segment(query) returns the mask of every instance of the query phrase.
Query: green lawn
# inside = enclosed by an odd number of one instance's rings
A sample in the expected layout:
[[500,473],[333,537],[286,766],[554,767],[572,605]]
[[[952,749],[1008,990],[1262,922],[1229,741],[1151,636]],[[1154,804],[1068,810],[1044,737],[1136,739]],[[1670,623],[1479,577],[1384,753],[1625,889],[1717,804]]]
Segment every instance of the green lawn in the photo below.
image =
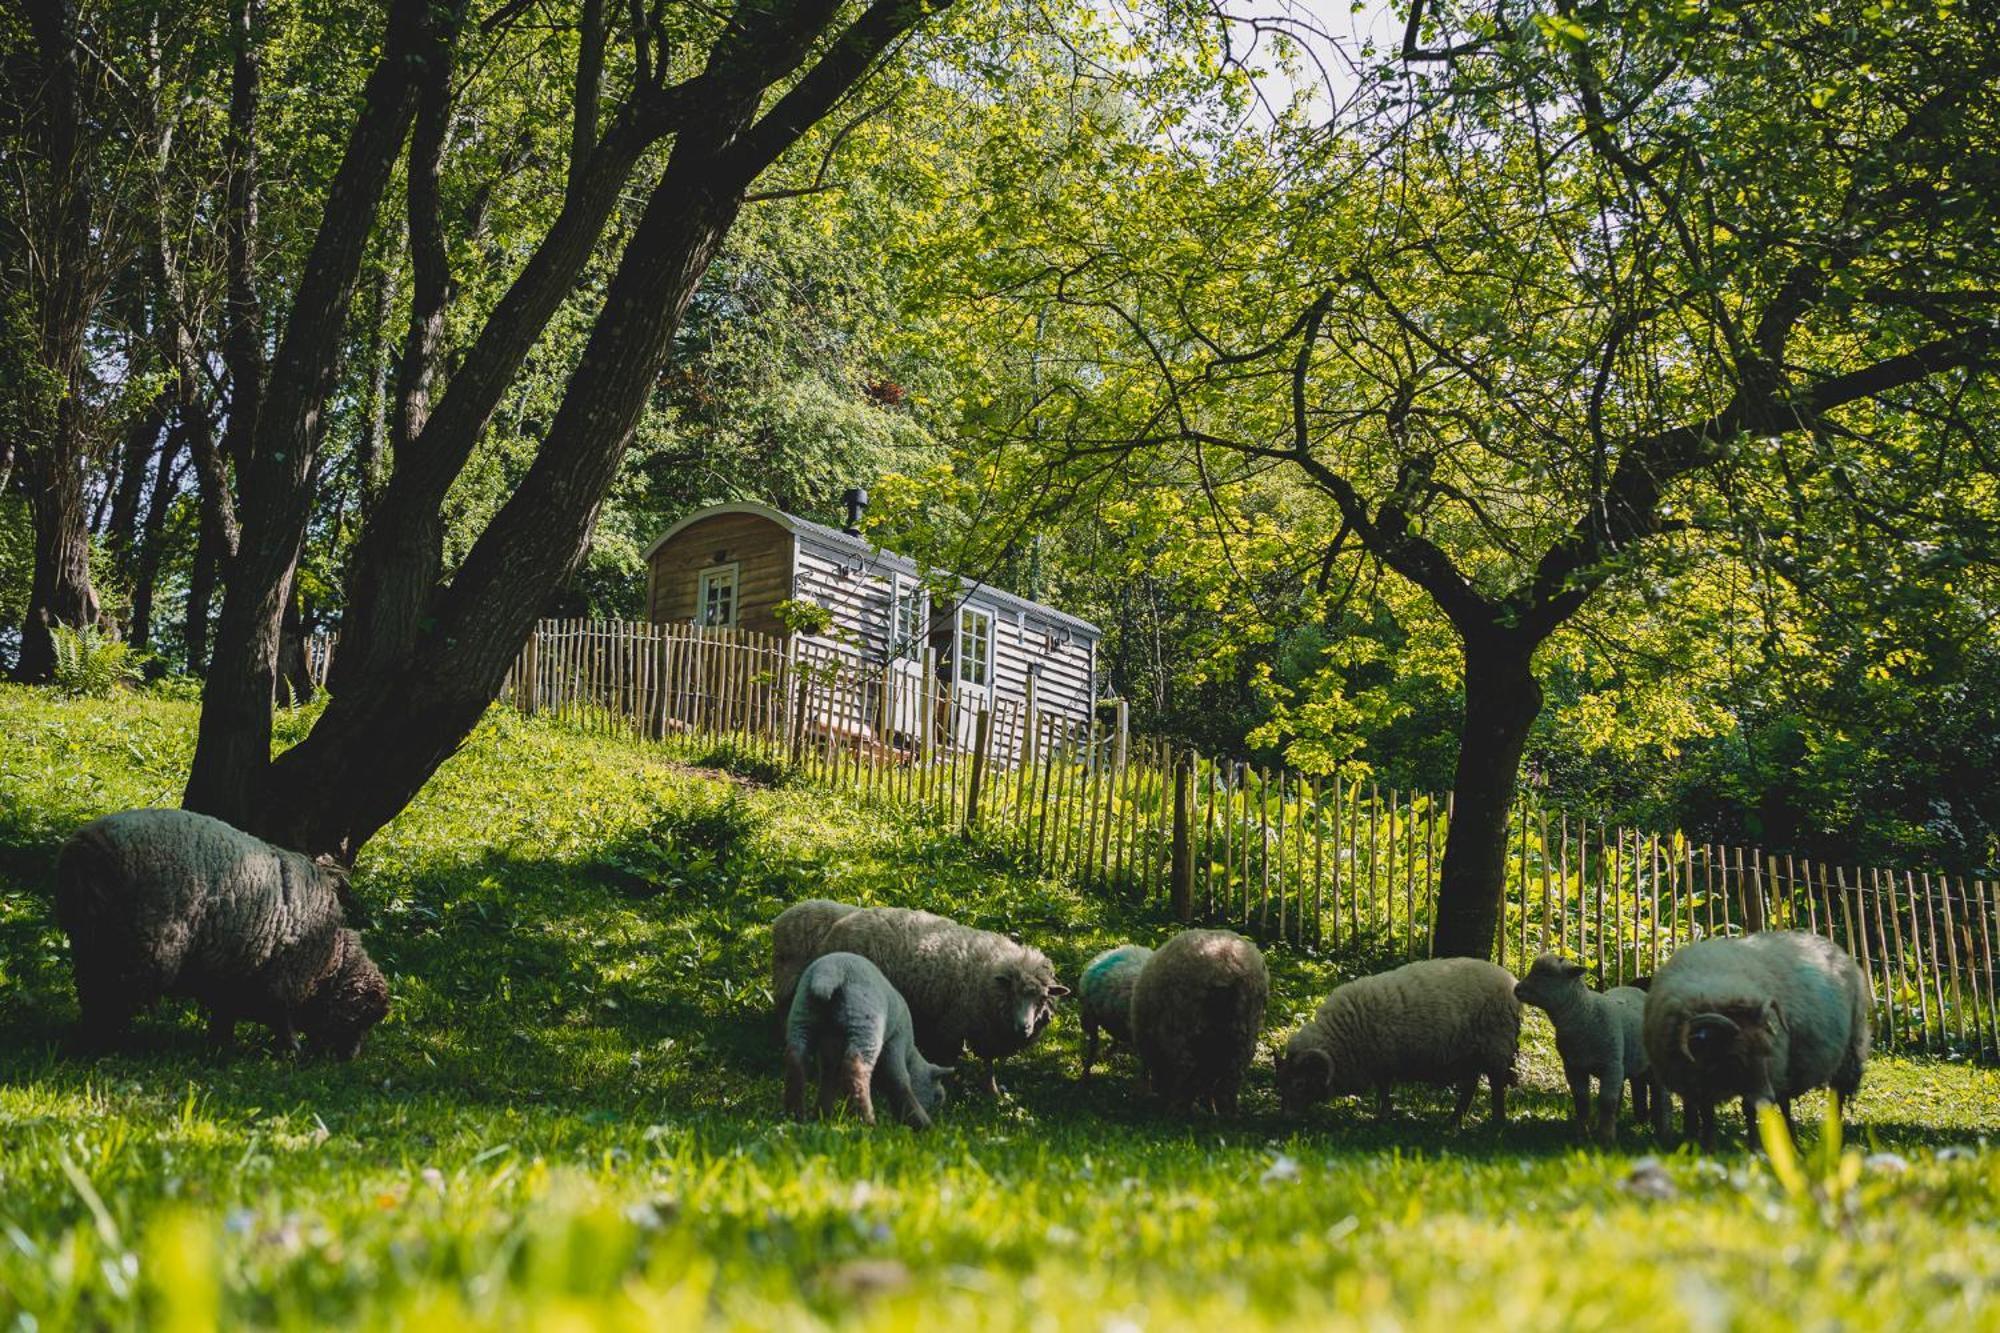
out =
[[[164,1010],[140,1026],[140,1053],[80,1064],[59,1051],[74,1005],[47,901],[54,847],[81,820],[120,807],[174,801],[192,741],[193,708],[146,698],[71,704],[0,686],[0,1329],[248,1324],[465,1326],[795,1326],[852,1321],[885,1328],[1268,1326],[1682,1328],[2000,1326],[2000,1159],[1983,1141],[2000,1122],[2000,1073],[1957,1065],[1881,1059],[1870,1066],[1846,1167],[1820,1161],[1808,1130],[1803,1174],[1782,1182],[1761,1159],[1672,1157],[1631,1179],[1652,1145],[1628,1127],[1623,1152],[1581,1151],[1566,1133],[1546,1025],[1532,1015],[1516,1125],[1444,1133],[1441,1098],[1406,1096],[1393,1123],[1376,1127],[1359,1102],[1337,1103],[1294,1125],[1278,1117],[1266,1052],[1238,1121],[1169,1121],[1134,1095],[1126,1061],[1081,1089],[1072,1016],[1004,1071],[1005,1101],[953,1101],[932,1133],[783,1123],[765,986],[768,919],[807,893],[930,907],[1040,943],[1067,977],[1109,942],[1163,937],[1162,917],[1023,876],[950,836],[809,788],[763,788],[674,766],[649,750],[498,715],[363,857],[357,885],[378,916],[370,944],[396,988],[396,1009],[354,1065],[288,1064],[253,1048],[213,1058],[191,1013]],[[1359,960],[1318,958],[1273,950],[1272,1044]]]

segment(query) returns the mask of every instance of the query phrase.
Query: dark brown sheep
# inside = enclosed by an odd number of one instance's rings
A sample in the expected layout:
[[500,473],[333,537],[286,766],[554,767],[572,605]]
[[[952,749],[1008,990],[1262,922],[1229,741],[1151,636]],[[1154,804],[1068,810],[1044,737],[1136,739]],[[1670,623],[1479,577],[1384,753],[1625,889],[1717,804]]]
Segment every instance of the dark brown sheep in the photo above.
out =
[[388,986],[354,931],[343,924],[344,875],[337,868],[267,844],[211,817],[173,809],[144,809],[106,816],[77,832],[64,844],[57,862],[56,918],[70,939],[86,1046],[116,1043],[136,1014],[167,994],[192,998],[207,1011],[213,1036],[226,1043],[240,1019],[270,1026],[281,1049],[294,1050],[301,1033],[314,1050],[348,1060],[357,1054],[367,1033],[388,1012]]

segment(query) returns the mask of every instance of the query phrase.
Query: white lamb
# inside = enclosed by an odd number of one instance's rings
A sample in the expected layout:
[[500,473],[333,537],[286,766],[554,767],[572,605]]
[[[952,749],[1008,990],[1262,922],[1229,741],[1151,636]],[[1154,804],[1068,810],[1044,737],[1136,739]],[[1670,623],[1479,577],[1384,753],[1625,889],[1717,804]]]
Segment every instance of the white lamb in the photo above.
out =
[[[1576,1126],[1586,1134],[1608,1143],[1614,1139],[1616,1116],[1626,1082],[1631,1084],[1635,1114],[1644,1122],[1652,1081],[1642,1035],[1646,991],[1625,985],[1600,993],[1584,985],[1584,966],[1546,952],[1536,959],[1527,975],[1515,988],[1516,999],[1547,1011],[1556,1033],[1556,1045],[1574,1101]],[[1597,1079],[1596,1115],[1591,1114],[1591,1079]]]

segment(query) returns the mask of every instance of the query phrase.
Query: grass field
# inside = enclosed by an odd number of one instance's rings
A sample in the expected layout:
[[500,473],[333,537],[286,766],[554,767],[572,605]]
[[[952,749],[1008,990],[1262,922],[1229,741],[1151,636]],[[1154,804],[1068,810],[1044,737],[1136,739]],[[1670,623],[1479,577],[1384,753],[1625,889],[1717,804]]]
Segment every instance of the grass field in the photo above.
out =
[[[1240,1120],[1169,1121],[1134,1094],[1129,1063],[1080,1088],[1073,1013],[1003,1072],[1004,1101],[954,1100],[933,1132],[782,1123],[765,980],[769,917],[807,893],[930,907],[1040,943],[1068,977],[1105,944],[1164,935],[1162,917],[1022,876],[954,837],[810,788],[766,787],[675,766],[645,749],[495,715],[411,809],[365,850],[357,883],[378,918],[370,944],[396,989],[396,1009],[354,1065],[286,1064],[254,1047],[213,1057],[192,1014],[166,1008],[141,1025],[139,1052],[80,1064],[59,1050],[75,1004],[47,901],[55,846],[81,820],[116,808],[175,801],[192,742],[193,708],[143,697],[71,704],[0,686],[0,1329],[353,1325],[556,1327],[798,1327],[1128,1329],[1293,1327],[1654,1329],[2000,1327],[2000,1158],[1984,1141],[2000,1123],[2000,1073],[1965,1066],[1882,1059],[1871,1065],[1845,1156],[1824,1152],[1809,1128],[1792,1171],[1732,1151],[1713,1161],[1664,1156],[1628,1125],[1620,1152],[1582,1151],[1566,1131],[1546,1025],[1532,1015],[1516,1124],[1445,1133],[1441,1098],[1407,1095],[1386,1127],[1352,1101],[1285,1123],[1261,1062]],[[1276,950],[1268,1046],[1362,959],[1319,958]]]

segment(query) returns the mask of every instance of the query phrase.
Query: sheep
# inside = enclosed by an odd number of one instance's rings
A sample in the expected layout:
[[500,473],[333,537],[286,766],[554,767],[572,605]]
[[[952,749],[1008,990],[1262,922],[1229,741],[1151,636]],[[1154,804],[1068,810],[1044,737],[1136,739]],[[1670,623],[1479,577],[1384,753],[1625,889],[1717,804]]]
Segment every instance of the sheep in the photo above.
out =
[[86,1047],[114,1045],[137,1013],[169,994],[194,998],[210,1016],[210,1036],[226,1046],[239,1019],[269,1025],[282,1052],[295,1052],[300,1031],[314,1049],[350,1060],[389,1008],[388,986],[354,931],[343,926],[344,875],[325,864],[263,842],[211,817],[174,809],[142,809],[107,815],[68,838],[57,861],[57,920],[70,939]]
[[[1738,938],[1707,939],[1681,949],[1658,971],[1644,1007],[1644,1040],[1658,1083],[1682,1097],[1688,1132],[1708,1152],[1716,1148],[1715,1103],[1740,1096],[1751,1141],[1758,1142],[1757,1106],[1775,1102],[1790,1123],[1791,1100],[1812,1089],[1830,1087],[1837,1111],[1857,1092],[1870,1046],[1871,986],[1854,959],[1831,941],[1803,932],[1761,932]],[[1655,1128],[1664,1139],[1669,1131],[1664,1097],[1654,1107]]]
[[834,922],[860,909],[855,906],[827,899],[808,899],[792,905],[775,918],[772,925],[772,992],[780,1029],[788,1017],[797,980],[804,967],[820,952],[817,945]]
[[1131,1042],[1130,1016],[1132,992],[1142,966],[1153,954],[1153,950],[1137,945],[1124,945],[1099,953],[1083,970],[1079,983],[1080,1017],[1086,1043],[1082,1064],[1082,1077],[1088,1080],[1099,1053],[1099,1030],[1107,1031],[1113,1041],[1125,1046]]
[[858,955],[836,952],[816,958],[801,974],[788,1014],[785,1049],[785,1107],[794,1118],[805,1118],[805,1090],[809,1069],[816,1068],[819,1084],[818,1114],[826,1117],[843,1099],[865,1124],[874,1124],[874,1096],[879,1094],[906,1125],[926,1129],[946,1098],[945,1081],[954,1071],[930,1064],[915,1048],[909,1006],[876,966]]
[[[1633,986],[1619,986],[1598,994],[1583,984],[1584,967],[1551,952],[1537,957],[1528,974],[1515,988],[1516,999],[1546,1010],[1555,1029],[1557,1048],[1574,1101],[1576,1125],[1586,1134],[1608,1143],[1615,1138],[1615,1119],[1626,1081],[1630,1081],[1635,1114],[1645,1122],[1652,1079],[1643,1040],[1643,1016],[1647,992]],[[1591,1078],[1598,1080],[1595,1122],[1590,1112]]]
[[1176,935],[1145,961],[1132,988],[1130,1023],[1132,1039],[1153,1090],[1171,1110],[1183,1111],[1197,1102],[1224,1114],[1235,1114],[1242,1077],[1253,1059],[1269,993],[1268,973],[1260,949],[1241,936],[1227,930],[1188,930]]
[[1292,1115],[1331,1095],[1375,1090],[1378,1117],[1389,1114],[1392,1085],[1405,1080],[1457,1087],[1459,1096],[1450,1121],[1454,1129],[1462,1123],[1483,1074],[1490,1084],[1494,1125],[1505,1122],[1506,1089],[1515,1082],[1515,1059],[1522,1014],[1511,974],[1494,964],[1472,957],[1420,961],[1336,987],[1309,1021],[1293,1034],[1277,1062],[1277,1078],[1284,1111]]
[[964,926],[943,916],[913,909],[869,908],[843,915],[825,931],[812,953],[816,956],[838,951],[857,953],[875,964],[910,1005],[918,1048],[933,1062],[955,1065],[966,1046],[984,1061],[983,1089],[996,1096],[999,1091],[994,1062],[1022,1049],[1035,1040],[1052,1017],[1054,1001],[1071,992],[1058,982],[1046,956],[1005,936]]

